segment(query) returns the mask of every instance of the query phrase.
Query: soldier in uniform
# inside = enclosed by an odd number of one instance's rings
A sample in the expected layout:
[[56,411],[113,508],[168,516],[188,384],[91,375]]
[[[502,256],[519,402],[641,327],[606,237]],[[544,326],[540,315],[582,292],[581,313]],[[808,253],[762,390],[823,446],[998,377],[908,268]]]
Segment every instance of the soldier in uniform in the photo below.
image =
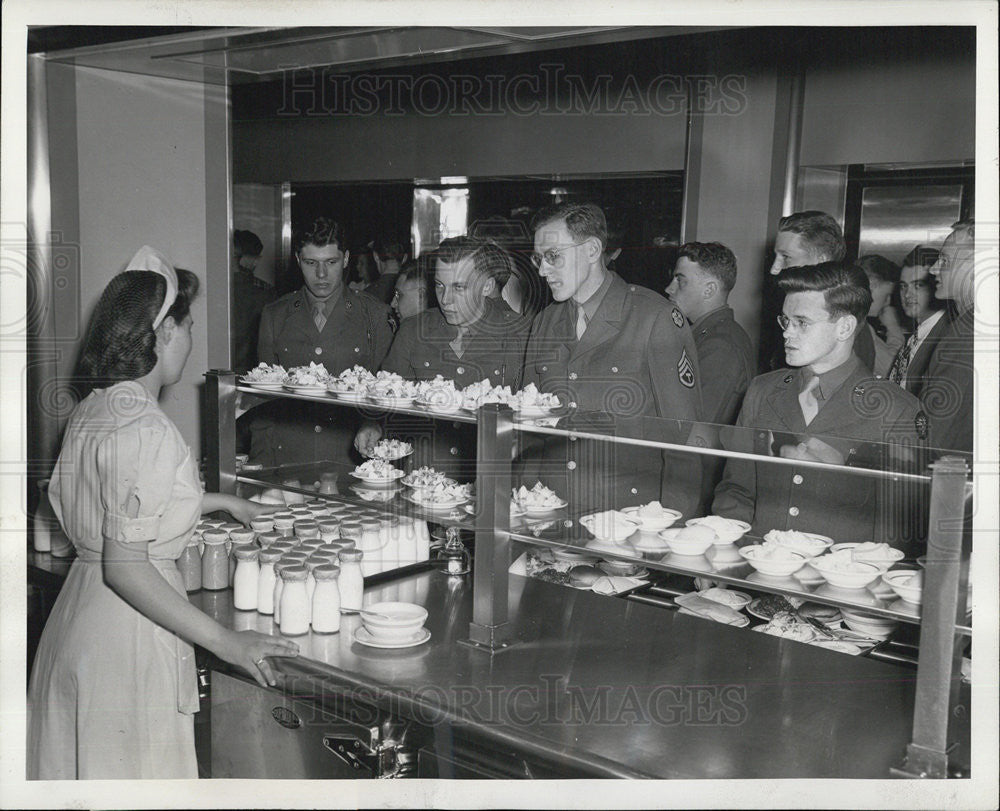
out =
[[[565,203],[539,213],[535,223],[533,261],[555,298],[534,320],[526,354],[524,384],[535,383],[541,391],[556,394],[571,411],[570,425],[682,444],[688,441],[690,426],[677,421],[698,421],[701,409],[696,350],[688,324],[679,309],[651,290],[628,284],[606,268],[604,258],[607,228],[603,212],[597,205]],[[696,454],[674,453],[664,475],[663,455],[658,451],[591,440],[569,441],[551,438],[532,442],[526,438],[519,478],[529,487],[538,479],[569,501],[574,510],[619,508],[656,500],[690,515],[697,504],[701,468]]]
[[[752,344],[748,335],[734,318],[733,311],[728,305],[728,296],[736,282],[737,268],[735,255],[723,244],[690,242],[680,247],[671,283],[666,290],[668,298],[678,306],[690,322],[698,356],[703,412],[706,421],[712,425],[730,425],[735,422],[745,393],[755,370]],[[706,508],[710,505],[714,489],[721,479],[724,463],[723,457],[704,455],[703,460],[702,503]],[[716,430],[706,430],[716,446]]]
[[[865,327],[871,298],[867,277],[861,269],[844,262],[828,262],[809,267],[785,270],[778,282],[785,295],[780,321],[788,363],[794,370],[780,370],[755,377],[747,391],[736,429],[723,432],[723,445],[730,450],[833,464],[884,469],[911,469],[917,465],[919,445],[927,437],[927,423],[917,399],[891,382],[876,379],[852,351],[856,330]],[[840,540],[885,542],[904,546],[900,524],[905,509],[903,488],[870,476],[834,473],[810,467],[729,459],[712,507],[716,514],[749,522],[755,535],[762,535],[772,529],[793,529],[835,536]]]
[[232,353],[231,368],[238,374],[243,374],[257,365],[257,347],[260,316],[264,307],[276,299],[276,293],[272,285],[255,275],[255,269],[263,251],[263,244],[257,235],[247,230],[236,230],[233,237],[236,266],[232,280],[231,311],[232,315],[231,342]]
[[[381,368],[411,380],[430,380],[439,374],[461,388],[486,379],[494,386],[510,386],[515,392],[520,386],[525,346],[530,322],[493,295],[499,281],[509,274],[509,256],[495,243],[465,236],[443,240],[435,255],[435,290],[438,306],[403,320]],[[369,455],[373,446],[385,433],[415,443],[413,465],[429,465],[465,481],[475,477],[476,441],[475,426],[441,420],[425,420],[394,415],[385,427],[373,421],[363,426],[354,444],[362,455]]]
[[[259,361],[291,368],[321,362],[333,375],[357,364],[374,371],[384,358],[392,339],[389,308],[375,298],[354,292],[344,285],[344,266],[348,258],[341,225],[326,218],[318,218],[306,232],[297,235],[295,254],[306,284],[265,307],[261,317],[258,348]],[[329,460],[344,466],[351,463],[351,445],[360,421],[349,409],[281,400],[256,408],[252,425],[251,460],[269,466]]]

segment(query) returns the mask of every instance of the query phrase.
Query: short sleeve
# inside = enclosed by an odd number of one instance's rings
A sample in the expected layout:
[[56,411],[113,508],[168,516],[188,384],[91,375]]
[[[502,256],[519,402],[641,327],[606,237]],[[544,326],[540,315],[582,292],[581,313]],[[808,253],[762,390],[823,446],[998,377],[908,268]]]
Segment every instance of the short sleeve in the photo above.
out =
[[149,418],[135,421],[108,435],[98,447],[97,469],[100,480],[100,491],[104,516],[102,533],[105,538],[125,542],[141,542],[155,540],[158,535],[160,520],[169,502],[179,462],[178,449],[172,433],[161,419]]

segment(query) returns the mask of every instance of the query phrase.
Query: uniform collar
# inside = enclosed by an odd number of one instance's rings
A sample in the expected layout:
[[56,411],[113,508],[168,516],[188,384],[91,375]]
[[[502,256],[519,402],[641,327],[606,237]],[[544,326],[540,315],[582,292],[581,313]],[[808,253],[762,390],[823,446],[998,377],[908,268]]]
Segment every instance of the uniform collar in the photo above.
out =
[[313,312],[315,304],[322,303],[324,314],[328,320],[331,315],[340,303],[344,300],[345,294],[345,288],[342,286],[338,295],[332,296],[325,300],[321,300],[314,296],[305,285],[302,289],[309,312]]
[[[854,375],[861,362],[857,355],[852,352],[845,362],[836,367],[818,375],[820,383],[814,392],[817,400],[827,400],[845,383],[847,379]],[[801,393],[815,374],[808,368],[804,367],[799,370],[799,390]]]
[[706,329],[713,324],[720,321],[734,320],[733,309],[725,304],[704,314],[692,323],[692,330],[702,330]]
[[582,308],[587,318],[588,322],[592,320],[600,306],[603,302],[612,283],[612,272],[605,269],[605,277],[600,287],[585,301],[581,303],[575,301],[576,308]]

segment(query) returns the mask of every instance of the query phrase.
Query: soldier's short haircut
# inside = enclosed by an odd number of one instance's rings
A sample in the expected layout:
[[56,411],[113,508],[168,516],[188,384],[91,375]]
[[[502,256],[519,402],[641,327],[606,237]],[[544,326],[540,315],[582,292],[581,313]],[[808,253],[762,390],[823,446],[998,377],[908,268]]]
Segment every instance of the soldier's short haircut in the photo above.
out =
[[498,287],[502,287],[511,274],[510,256],[494,242],[469,236],[458,236],[443,240],[434,254],[436,259],[447,264],[454,264],[468,258],[472,259],[477,272],[483,273],[494,280]]
[[735,284],[737,276],[737,264],[735,255],[729,248],[718,242],[707,243],[695,242],[689,242],[681,246],[678,253],[678,259],[687,258],[705,272],[717,279],[722,285],[726,293],[732,290]]
[[778,225],[778,232],[789,232],[797,234],[807,243],[818,258],[824,261],[842,261],[846,254],[846,248],[841,228],[835,219],[825,212],[814,210],[793,213],[780,219]]
[[532,222],[532,230],[536,231],[541,227],[551,222],[561,220],[565,222],[567,229],[574,238],[581,241],[591,237],[598,237],[603,251],[606,247],[608,240],[608,228],[605,216],[601,208],[592,203],[573,203],[567,202],[545,208],[538,212]]
[[832,316],[854,315],[860,327],[867,324],[866,319],[872,303],[872,297],[868,278],[863,270],[850,262],[840,261],[836,262],[825,262],[812,266],[785,269],[778,277],[777,283],[785,295],[802,292],[822,292],[827,308]]
[[301,230],[296,233],[293,249],[296,254],[306,245],[311,244],[321,248],[329,245],[335,245],[342,251],[346,251],[347,245],[343,225],[329,218],[319,217],[306,229]]

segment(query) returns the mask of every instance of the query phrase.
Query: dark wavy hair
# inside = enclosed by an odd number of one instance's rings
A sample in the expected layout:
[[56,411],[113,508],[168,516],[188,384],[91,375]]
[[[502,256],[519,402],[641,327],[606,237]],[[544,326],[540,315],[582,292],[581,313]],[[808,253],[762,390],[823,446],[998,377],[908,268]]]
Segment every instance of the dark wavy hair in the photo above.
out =
[[778,232],[789,232],[797,234],[808,243],[815,254],[826,261],[836,262],[844,259],[847,251],[841,227],[833,217],[822,211],[810,210],[791,214],[780,219],[778,225]]
[[828,310],[832,316],[854,315],[859,327],[867,323],[866,318],[872,303],[872,298],[868,276],[863,270],[849,261],[825,262],[812,266],[788,268],[781,272],[777,280],[778,286],[785,295],[801,292],[822,292]]
[[297,255],[306,244],[312,244],[318,247],[324,247],[332,244],[337,246],[342,252],[347,250],[347,245],[344,228],[341,224],[329,218],[319,217],[306,229],[296,231],[293,250]]
[[[75,379],[77,393],[81,398],[96,388],[104,388],[118,382],[138,379],[149,373],[156,364],[156,338],[152,324],[163,303],[166,292],[166,281],[160,274],[149,271],[127,271],[118,274],[109,282],[95,308],[77,367]],[[183,269],[176,269],[178,280],[178,295],[166,315],[179,323],[190,314],[190,308],[200,286],[196,274]]]

